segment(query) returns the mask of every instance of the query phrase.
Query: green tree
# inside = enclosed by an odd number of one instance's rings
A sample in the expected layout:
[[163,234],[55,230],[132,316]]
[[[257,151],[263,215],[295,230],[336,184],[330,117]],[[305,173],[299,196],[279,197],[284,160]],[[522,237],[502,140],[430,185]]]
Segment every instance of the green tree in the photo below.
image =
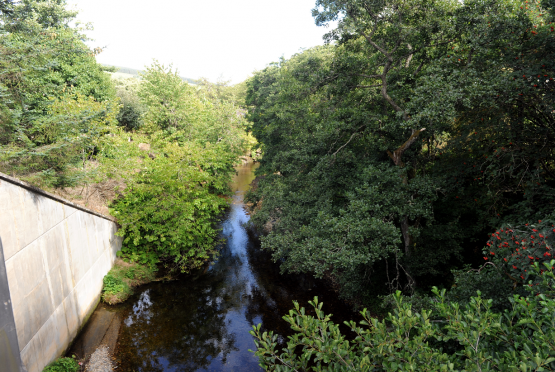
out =
[[[97,140],[84,144],[83,138],[90,140],[93,132],[97,135],[104,134],[102,130],[90,132],[83,136],[73,135],[64,138],[66,133],[96,127],[95,121],[99,119],[107,125],[112,122],[110,118],[117,110],[113,86],[107,76],[96,62],[94,54],[84,43],[81,31],[68,26],[76,12],[66,10],[64,1],[24,1],[14,4],[13,12],[1,14],[5,33],[0,38],[0,94],[2,98],[0,113],[3,119],[0,125],[0,163],[3,171],[16,174],[28,180],[49,186],[61,186],[75,184],[81,177],[70,176],[67,172],[76,167],[82,157],[75,157],[76,152],[91,154],[90,144]],[[65,102],[74,109],[72,113],[67,112],[65,116],[53,111],[52,105],[57,102]],[[44,133],[45,128],[60,128],[58,137]],[[78,113],[80,100],[85,104],[82,112]],[[51,114],[56,115],[57,124],[51,123]],[[93,104],[87,97],[93,97],[97,104]],[[75,105],[69,104],[72,99]],[[76,150],[81,145],[86,146]]]
[[548,144],[554,127],[551,72],[553,45],[550,10],[538,4],[494,0],[462,2],[318,1],[314,14],[319,25],[337,19],[338,27],[327,36],[337,44],[312,49],[270,66],[248,80],[247,102],[254,135],[262,144],[264,155],[259,173],[265,176],[249,197],[257,207],[253,220],[268,232],[261,244],[272,251],[284,270],[312,272],[338,283],[344,295],[360,302],[369,301],[370,288],[395,288],[428,286],[452,281],[451,269],[461,268],[463,263],[477,264],[488,232],[506,222],[521,223],[548,215],[553,210],[553,156]]
[[[109,177],[122,178],[126,186],[121,196],[113,202],[111,212],[122,226],[119,233],[124,239],[121,255],[127,259],[150,265],[162,264],[185,273],[200,267],[217,254],[216,247],[217,239],[216,218],[228,204],[226,196],[229,191],[230,176],[234,171],[233,165],[245,150],[246,122],[244,116],[233,103],[220,96],[213,96],[183,81],[171,67],[166,67],[155,61],[144,73],[141,80],[129,79],[117,82],[118,93],[123,103],[123,109],[118,117],[120,125],[135,131],[133,140],[148,144],[148,153],[142,152],[135,142],[131,142],[120,132],[101,148],[102,168]],[[141,110],[140,118],[133,117],[134,123],[145,122],[141,126],[124,122],[130,117],[128,108],[135,110],[134,114]]]
[[155,60],[141,75],[142,81],[139,88],[138,94],[144,104],[148,109],[144,117],[146,125],[153,130],[159,129],[175,131],[178,130],[183,131],[190,140],[191,138],[194,123],[198,122],[202,105],[194,93],[195,88],[184,82],[178,74],[177,70],[173,71],[172,66],[166,67]]
[[135,139],[150,140],[150,156],[142,155],[136,144],[121,137],[115,137],[115,142],[103,150],[105,154],[104,164],[110,170],[107,175],[123,177],[126,187],[121,198],[116,199],[112,205],[111,212],[122,226],[117,233],[124,237],[123,246],[120,254],[127,259],[152,266],[159,263],[186,272],[204,265],[215,253],[217,233],[215,219],[228,204],[226,197],[233,163],[237,156],[217,144],[208,143],[203,146],[190,142],[179,144],[162,132],[157,132],[144,139],[135,135]]
[[116,88],[116,94],[120,99],[121,106],[117,118],[119,125],[123,127],[128,131],[137,130],[141,128],[143,124],[143,116],[146,110],[145,106],[141,101],[137,93],[140,83],[139,79],[131,78],[119,79],[115,80]]

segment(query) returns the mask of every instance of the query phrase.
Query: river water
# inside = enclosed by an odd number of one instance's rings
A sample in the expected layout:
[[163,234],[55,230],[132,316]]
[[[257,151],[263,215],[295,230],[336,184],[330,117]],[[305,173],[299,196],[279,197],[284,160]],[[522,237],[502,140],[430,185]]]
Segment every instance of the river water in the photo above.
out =
[[234,195],[230,210],[222,224],[222,235],[226,240],[221,249],[219,258],[205,272],[167,283],[155,282],[138,289],[136,295],[119,307],[112,308],[102,304],[97,311],[116,311],[121,322],[117,344],[114,355],[118,366],[117,371],[126,372],[247,371],[261,371],[257,359],[248,349],[255,349],[253,338],[248,332],[254,324],[262,323],[263,330],[271,330],[281,335],[280,339],[283,343],[291,333],[288,325],[282,318],[293,306],[291,301],[296,300],[303,306],[316,295],[324,302],[324,312],[335,314],[332,320],[340,321],[355,317],[349,307],[337,299],[337,295],[328,289],[321,282],[302,275],[280,275],[278,265],[272,262],[267,252],[260,250],[257,241],[249,236],[244,226],[250,219],[244,208],[243,197],[254,177],[255,164],[248,163],[238,167],[232,185]]

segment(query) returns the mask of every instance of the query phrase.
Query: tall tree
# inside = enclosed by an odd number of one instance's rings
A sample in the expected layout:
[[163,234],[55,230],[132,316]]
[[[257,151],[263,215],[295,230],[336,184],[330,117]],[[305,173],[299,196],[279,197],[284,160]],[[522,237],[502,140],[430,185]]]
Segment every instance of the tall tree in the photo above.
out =
[[336,19],[338,27],[327,35],[336,45],[309,50],[260,71],[249,81],[247,97],[255,136],[263,144],[264,156],[259,173],[266,174],[251,197],[257,208],[253,220],[271,232],[263,239],[263,247],[270,248],[285,270],[310,272],[330,278],[354,298],[393,272],[387,281],[393,284],[417,278],[421,287],[449,277],[450,269],[481,260],[481,247],[489,230],[504,223],[543,218],[553,210],[553,157],[551,147],[545,145],[553,137],[552,54],[554,50],[550,11],[540,4],[515,1],[479,0],[462,3],[442,2],[318,1],[314,14],[319,25]]
[[[458,5],[457,1],[452,1],[356,0],[317,0],[313,14],[317,25],[322,26],[332,21],[339,21],[337,28],[326,35],[328,40],[335,39],[341,43],[345,43],[355,38],[362,36],[365,44],[357,43],[362,50],[367,63],[360,63],[355,70],[347,74],[352,76],[354,89],[379,89],[379,96],[373,99],[382,98],[398,116],[389,120],[407,132],[405,139],[399,144],[391,143],[394,147],[387,150],[388,155],[396,166],[405,168],[403,155],[419,137],[426,128],[416,127],[409,120],[409,116],[405,104],[410,98],[410,86],[437,53],[438,48],[450,43],[455,34],[451,16]],[[405,254],[410,256],[413,243],[410,231],[408,216],[401,216],[400,224],[403,237]],[[410,174],[404,174],[401,182],[405,183],[409,182]]]

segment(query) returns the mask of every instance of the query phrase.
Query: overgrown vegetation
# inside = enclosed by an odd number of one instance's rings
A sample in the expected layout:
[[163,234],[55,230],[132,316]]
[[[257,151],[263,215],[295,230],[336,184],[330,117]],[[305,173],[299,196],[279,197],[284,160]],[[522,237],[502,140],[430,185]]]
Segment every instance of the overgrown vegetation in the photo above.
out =
[[555,371],[555,279],[552,266],[555,260],[543,266],[543,274],[538,263],[534,265],[538,286],[526,286],[528,293],[526,297],[516,295],[509,298],[510,308],[501,313],[492,310],[492,300],[484,299],[479,292],[464,306],[446,300],[446,290],[432,289],[435,296],[429,310],[412,311],[410,304],[405,304],[399,290],[395,295],[395,310],[382,320],[374,318],[365,310],[361,312],[365,320],[359,326],[354,322],[346,323],[356,335],[355,340],[349,340],[322,310],[323,304],[316,298],[311,303],[317,316],[308,315],[296,302],[295,307],[285,319],[297,333],[290,337],[287,349],[277,350],[277,335],[260,331],[260,324],[250,332],[256,338],[257,354],[264,369],[274,371],[307,371],[310,367],[316,371]]
[[104,147],[104,166],[109,177],[121,177],[127,186],[124,194],[113,202],[111,212],[122,226],[118,233],[125,238],[121,256],[127,259],[151,266],[159,264],[186,272],[202,265],[215,254],[215,241],[217,234],[215,219],[228,204],[226,197],[234,164],[247,148],[246,121],[240,107],[218,96],[207,97],[211,92],[190,86],[181,79],[173,69],[154,62],[142,76],[141,83],[134,87],[127,85],[127,89],[139,99],[144,111],[140,116],[143,123],[126,124],[127,129],[141,127],[133,136],[134,142],[129,142],[124,135],[113,137],[111,143]]
[[254,333],[259,341],[257,354],[265,368],[272,370],[302,370],[313,366],[325,370],[554,370],[553,246],[555,233],[554,74],[555,30],[553,1],[483,0],[317,0],[313,14],[318,25],[338,24],[326,35],[329,44],[307,50],[255,73],[245,84],[212,83],[201,78],[194,87],[183,80],[174,68],[154,61],[139,78],[112,81],[106,69],[95,62],[97,52],[85,46],[84,29],[72,26],[75,13],[67,10],[65,0],[0,1],[0,170],[50,190],[82,190],[70,193],[87,205],[92,193],[103,192],[99,184],[111,185],[110,197],[102,197],[120,224],[124,244],[119,255],[126,260],[106,276],[103,298],[111,304],[126,298],[134,285],[151,279],[156,266],[187,272],[200,267],[217,254],[215,218],[226,207],[229,181],[238,157],[251,149],[256,136],[263,153],[257,186],[248,196],[255,224],[264,232],[262,247],[270,250],[283,271],[308,273],[327,279],[349,302],[362,307],[382,299],[393,306],[394,311],[385,321],[367,317],[368,329],[351,324],[359,338],[348,342],[315,303],[317,318],[308,316],[297,306],[287,319],[298,333],[284,352],[275,351],[277,335]]
[[80,370],[80,366],[78,362],[75,358],[63,357],[65,358],[60,358],[55,361],[49,365],[44,368],[43,372],[77,372]]
[[[367,306],[380,297],[396,311],[382,322],[367,316],[368,330],[351,324],[359,336],[350,343],[318,308],[316,319],[297,307],[286,319],[299,334],[291,338],[287,350],[276,352],[276,335],[260,334],[260,328],[255,329],[262,366],[270,370],[408,370],[538,370],[555,370],[553,280],[555,181],[555,156],[551,144],[555,138],[554,73],[555,31],[553,2],[547,1],[493,0],[452,1],[448,0],[318,0],[312,13],[318,25],[338,24],[325,36],[330,44],[305,51],[257,72],[247,83],[247,100],[254,134],[264,149],[258,186],[248,197],[253,206],[253,222],[268,235],[262,238],[262,247],[270,250],[283,271],[311,273],[329,280],[344,298],[359,306]],[[431,287],[453,287],[449,291],[434,289],[435,297],[428,296]]]
[[216,235],[215,218],[227,204],[228,183],[240,156],[249,151],[252,141],[246,132],[245,109],[238,104],[245,85],[232,87],[225,83],[211,83],[205,80],[198,86],[193,86],[184,81],[173,68],[154,61],[139,77],[113,81],[107,71],[113,71],[98,64],[94,57],[102,50],[87,48],[84,29],[72,26],[76,13],[67,10],[65,1],[24,0],[4,5],[0,18],[0,170],[99,211],[107,212],[107,205],[122,227],[119,232],[124,238],[121,256],[130,262],[139,262],[150,267],[161,264],[176,270],[187,271],[201,265],[213,255]]
[[555,159],[551,144],[555,138],[553,64],[555,47],[550,3],[496,0],[449,1],[345,0],[319,0],[313,12],[316,22],[322,26],[336,19],[338,26],[327,34],[330,44],[305,51],[256,73],[247,83],[247,99],[253,132],[265,152],[258,173],[265,176],[248,197],[255,207],[253,222],[268,233],[261,242],[286,272],[306,272],[326,278],[338,288],[342,296],[359,305],[369,304],[377,296],[403,290],[405,294],[427,293],[432,285],[453,285],[452,270],[460,270],[468,264],[477,269],[484,262],[482,248],[491,233],[507,225],[518,226],[548,219],[555,207]]
[[121,303],[128,299],[133,293],[133,288],[154,281],[156,272],[154,268],[136,263],[129,263],[122,260],[118,259],[113,267],[103,279],[102,300],[111,305]]

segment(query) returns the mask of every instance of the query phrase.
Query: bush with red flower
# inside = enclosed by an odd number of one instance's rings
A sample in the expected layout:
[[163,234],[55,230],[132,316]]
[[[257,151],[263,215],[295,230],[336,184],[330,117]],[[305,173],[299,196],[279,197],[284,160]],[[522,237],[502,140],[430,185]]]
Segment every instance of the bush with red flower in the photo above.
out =
[[521,284],[528,283],[531,272],[531,267],[537,262],[542,268],[544,263],[548,263],[555,257],[555,222],[549,218],[545,220],[540,220],[536,223],[528,223],[523,225],[511,226],[507,225],[492,234],[484,250],[484,260],[495,264],[502,269],[505,273],[516,285]]

